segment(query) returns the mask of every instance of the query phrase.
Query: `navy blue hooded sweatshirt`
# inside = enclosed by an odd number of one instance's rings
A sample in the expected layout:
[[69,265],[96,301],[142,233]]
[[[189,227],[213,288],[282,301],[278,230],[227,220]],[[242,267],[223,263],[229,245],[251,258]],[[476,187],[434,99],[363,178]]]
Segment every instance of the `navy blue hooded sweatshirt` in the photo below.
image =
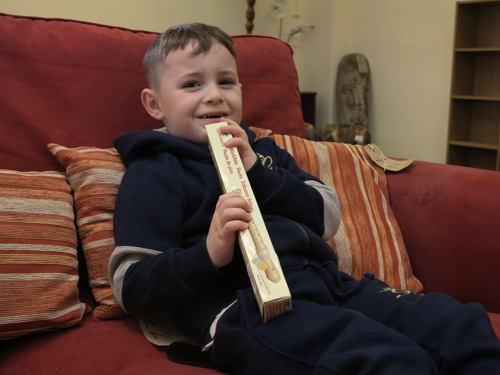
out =
[[[116,139],[114,143],[127,169],[122,181],[117,198],[114,219],[116,247],[110,259],[110,279],[117,300],[125,310],[134,315],[158,318],[167,313],[171,314],[184,334],[201,339],[205,330],[219,311],[236,299],[236,290],[251,287],[240,251],[236,249],[232,262],[219,270],[211,263],[206,246],[206,238],[217,201],[222,191],[209,149],[161,132],[143,131],[125,135]],[[247,173],[276,252],[280,258],[289,254],[297,254],[320,261],[336,260],[333,251],[323,240],[334,235],[339,225],[339,204],[334,190],[324,185],[315,177],[302,171],[288,152],[278,147],[271,138],[265,138],[255,141],[255,133],[242,124],[259,159]]]

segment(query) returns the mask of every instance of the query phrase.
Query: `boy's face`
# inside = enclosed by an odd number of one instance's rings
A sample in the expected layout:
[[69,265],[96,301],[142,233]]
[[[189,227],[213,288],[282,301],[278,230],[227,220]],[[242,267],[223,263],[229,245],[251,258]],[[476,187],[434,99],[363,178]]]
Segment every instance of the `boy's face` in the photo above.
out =
[[149,92],[155,97],[156,112],[148,111],[153,117],[163,120],[170,134],[198,144],[207,145],[208,140],[204,125],[219,122],[220,116],[234,121],[239,124],[242,116],[242,101],[241,86],[238,77],[235,59],[227,49],[217,42],[209,52],[192,56],[193,46],[192,42],[185,49],[172,51],[167,56],[163,65],[159,70],[159,87]]

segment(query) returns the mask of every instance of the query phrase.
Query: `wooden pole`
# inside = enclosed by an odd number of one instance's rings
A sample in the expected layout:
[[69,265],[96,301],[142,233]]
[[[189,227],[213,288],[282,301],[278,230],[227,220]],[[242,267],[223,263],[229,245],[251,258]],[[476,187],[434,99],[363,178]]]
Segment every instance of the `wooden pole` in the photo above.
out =
[[247,20],[245,25],[246,31],[248,34],[252,34],[252,31],[254,27],[253,21],[255,16],[255,12],[254,7],[256,0],[247,0],[248,8],[247,6],[246,16],[246,20]]

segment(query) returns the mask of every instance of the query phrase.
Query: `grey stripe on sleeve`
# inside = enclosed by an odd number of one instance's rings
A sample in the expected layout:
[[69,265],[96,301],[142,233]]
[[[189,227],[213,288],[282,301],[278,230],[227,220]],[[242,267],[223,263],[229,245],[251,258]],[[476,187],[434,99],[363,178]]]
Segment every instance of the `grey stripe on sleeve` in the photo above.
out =
[[325,230],[322,236],[323,240],[327,240],[333,237],[336,233],[339,227],[340,223],[340,204],[336,192],[333,188],[313,180],[309,180],[304,182],[314,188],[320,193],[323,199],[324,205],[324,224]]
[[125,307],[123,306],[122,291],[125,274],[130,266],[139,261],[146,258],[159,254],[161,252],[145,248],[128,246],[117,246],[114,250],[110,258],[108,268],[110,283],[116,299],[119,305],[126,311]]

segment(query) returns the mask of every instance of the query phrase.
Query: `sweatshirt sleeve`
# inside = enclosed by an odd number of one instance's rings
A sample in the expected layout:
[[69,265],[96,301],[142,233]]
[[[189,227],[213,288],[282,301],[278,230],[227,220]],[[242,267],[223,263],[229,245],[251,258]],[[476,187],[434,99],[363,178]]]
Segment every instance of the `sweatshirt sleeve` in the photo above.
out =
[[170,305],[182,304],[203,292],[204,286],[220,274],[211,262],[206,248],[204,236],[200,236],[199,240],[190,244],[183,243],[183,235],[184,205],[186,201],[181,185],[171,180],[172,173],[166,173],[148,163],[135,162],[131,164],[125,174],[118,193],[114,218],[114,227],[116,247],[110,258],[109,271],[111,286],[120,305],[131,314],[138,315],[148,311],[168,311]]
[[305,172],[298,167],[294,159],[287,151],[279,148],[271,139],[267,138],[257,141],[262,145],[254,148],[262,162],[258,162],[247,172],[262,213],[282,216],[305,225],[326,240],[334,236],[338,229],[340,222],[340,204],[335,190],[331,187],[327,186],[315,177]]

